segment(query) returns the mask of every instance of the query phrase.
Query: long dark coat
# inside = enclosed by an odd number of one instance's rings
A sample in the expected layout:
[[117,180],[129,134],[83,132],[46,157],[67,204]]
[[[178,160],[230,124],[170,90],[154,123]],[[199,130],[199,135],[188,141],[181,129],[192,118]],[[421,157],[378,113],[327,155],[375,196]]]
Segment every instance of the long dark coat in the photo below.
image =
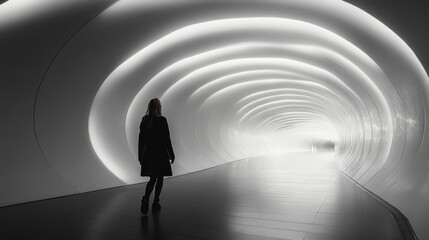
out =
[[175,158],[171,142],[168,124],[166,118],[162,116],[157,117],[153,115],[152,124],[149,124],[149,116],[144,116],[141,122],[140,128],[138,148],[139,161],[141,165],[141,176],[172,176],[172,172],[169,159],[174,160]]

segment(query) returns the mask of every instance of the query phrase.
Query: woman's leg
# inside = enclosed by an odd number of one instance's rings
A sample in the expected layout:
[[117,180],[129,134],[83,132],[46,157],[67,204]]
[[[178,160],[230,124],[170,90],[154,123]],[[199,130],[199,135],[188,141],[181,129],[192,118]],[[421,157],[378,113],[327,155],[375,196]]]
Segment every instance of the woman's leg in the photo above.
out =
[[150,179],[146,186],[146,188],[144,198],[146,198],[146,200],[149,200],[149,198],[152,192],[156,182],[156,177],[150,177]]
[[159,201],[160,194],[163,186],[163,178],[165,177],[158,177],[156,182],[155,193],[154,203],[158,203]]
[[146,186],[145,194],[142,198],[141,202],[141,206],[140,211],[141,209],[142,214],[146,214],[148,211],[148,206],[149,200],[151,193],[153,190],[156,180],[156,178],[154,177],[150,177],[150,179]]

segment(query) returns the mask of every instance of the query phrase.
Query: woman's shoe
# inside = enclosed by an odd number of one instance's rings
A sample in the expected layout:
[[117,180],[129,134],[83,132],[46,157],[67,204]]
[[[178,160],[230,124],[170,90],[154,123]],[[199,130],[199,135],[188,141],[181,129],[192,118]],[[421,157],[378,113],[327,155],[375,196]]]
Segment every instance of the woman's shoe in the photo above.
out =
[[159,202],[153,202],[152,207],[152,211],[160,211],[161,209],[161,204],[160,206]]
[[147,214],[149,209],[148,203],[148,199],[145,198],[147,197],[143,197],[141,201],[141,209],[140,209],[142,214]]

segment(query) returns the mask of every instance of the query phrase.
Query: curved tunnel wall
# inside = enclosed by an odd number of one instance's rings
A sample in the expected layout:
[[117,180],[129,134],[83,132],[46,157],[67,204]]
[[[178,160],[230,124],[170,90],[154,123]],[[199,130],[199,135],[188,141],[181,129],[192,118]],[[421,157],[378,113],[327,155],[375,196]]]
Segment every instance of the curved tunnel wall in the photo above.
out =
[[[42,1],[40,10],[33,13],[38,22],[30,22],[24,18],[5,21],[8,15],[3,14],[0,30],[10,37],[1,46],[12,60],[5,66],[14,66],[2,74],[12,88],[4,94],[17,100],[7,105],[10,112],[4,123],[15,126],[6,131],[10,144],[1,168],[2,184],[6,197],[1,199],[3,205],[133,183],[141,181],[136,158],[137,128],[149,98],[160,97],[168,120],[177,158],[173,171],[176,175],[196,171],[243,158],[289,151],[308,151],[312,145],[322,142],[335,142],[337,163],[345,173],[399,209],[409,218],[419,237],[429,236],[424,226],[429,217],[423,210],[428,208],[428,176],[426,119],[428,98],[428,77],[414,53],[400,38],[381,23],[356,7],[340,1],[187,1],[161,2],[115,1],[90,4],[78,1],[66,6],[49,1]],[[4,47],[15,39],[23,39],[24,34],[39,37],[43,47],[27,48],[25,40],[19,48]],[[0,11],[29,11],[25,1],[9,1],[0,6]],[[17,71],[16,66],[28,65],[29,71]],[[15,55],[33,57],[24,61]],[[33,26],[40,31],[25,32]],[[51,22],[60,16],[63,21]],[[17,123],[14,116],[24,122]]]

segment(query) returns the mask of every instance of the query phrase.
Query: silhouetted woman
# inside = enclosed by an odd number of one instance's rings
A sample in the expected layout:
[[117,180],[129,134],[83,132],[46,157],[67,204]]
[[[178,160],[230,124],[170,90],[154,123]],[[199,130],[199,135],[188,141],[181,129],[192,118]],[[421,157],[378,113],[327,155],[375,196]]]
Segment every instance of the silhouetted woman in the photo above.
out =
[[150,179],[146,186],[145,194],[141,201],[141,212],[145,215],[148,211],[148,207],[150,196],[155,185],[155,195],[152,207],[153,211],[160,210],[159,198],[162,189],[164,176],[172,176],[172,172],[170,162],[173,163],[175,158],[170,138],[169,130],[166,118],[161,115],[161,104],[159,98],[155,98],[150,100],[145,116],[143,117],[140,125],[140,129],[138,149],[139,161],[141,165],[141,176],[149,176]]

